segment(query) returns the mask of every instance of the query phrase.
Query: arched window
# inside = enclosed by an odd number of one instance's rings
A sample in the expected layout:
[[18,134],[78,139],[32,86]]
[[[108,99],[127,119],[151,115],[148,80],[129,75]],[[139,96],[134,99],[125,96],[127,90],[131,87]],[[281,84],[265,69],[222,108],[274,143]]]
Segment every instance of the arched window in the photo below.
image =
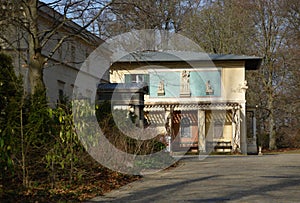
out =
[[186,117],[182,118],[181,121],[180,125],[181,131],[181,137],[189,138],[193,136],[191,136],[190,123],[190,119]]

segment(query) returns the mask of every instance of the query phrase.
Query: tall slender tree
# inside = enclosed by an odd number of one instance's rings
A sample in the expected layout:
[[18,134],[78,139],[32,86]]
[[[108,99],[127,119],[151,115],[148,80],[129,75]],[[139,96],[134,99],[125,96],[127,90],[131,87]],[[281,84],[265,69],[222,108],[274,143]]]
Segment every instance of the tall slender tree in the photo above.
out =
[[260,97],[261,101],[258,101],[262,107],[268,111],[268,117],[266,120],[265,130],[269,137],[269,149],[277,149],[276,140],[276,122],[275,113],[276,111],[275,102],[278,98],[278,93],[283,90],[284,80],[288,74],[288,70],[285,65],[285,54],[280,51],[286,47],[288,28],[285,9],[283,9],[284,1],[258,0],[254,0],[252,3],[253,19],[255,23],[257,32],[256,33],[255,41],[257,44],[257,50],[259,55],[263,56],[263,64],[256,76],[259,78],[261,91]]

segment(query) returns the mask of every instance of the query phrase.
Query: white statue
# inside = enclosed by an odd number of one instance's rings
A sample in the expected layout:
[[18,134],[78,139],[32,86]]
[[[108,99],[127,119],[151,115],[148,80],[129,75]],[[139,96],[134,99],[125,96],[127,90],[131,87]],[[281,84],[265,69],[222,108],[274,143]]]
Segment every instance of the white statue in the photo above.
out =
[[248,88],[247,84],[247,80],[244,80],[243,84],[241,85],[240,89],[245,92]]
[[209,79],[206,83],[206,94],[209,95],[213,95],[214,94],[214,90],[210,82],[210,81]]
[[189,79],[190,75],[189,71],[184,70],[182,73],[182,79],[181,88],[183,89],[180,89],[184,92],[188,92],[190,91],[189,84]]
[[162,79],[159,84],[157,93],[159,97],[160,96],[165,95],[164,81]]

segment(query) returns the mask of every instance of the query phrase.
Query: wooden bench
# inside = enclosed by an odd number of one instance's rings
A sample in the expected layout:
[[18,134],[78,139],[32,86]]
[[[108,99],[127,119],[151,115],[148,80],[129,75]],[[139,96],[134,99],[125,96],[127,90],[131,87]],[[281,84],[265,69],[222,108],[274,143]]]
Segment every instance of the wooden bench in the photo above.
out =
[[208,149],[212,149],[213,148],[215,152],[231,152],[232,150],[232,148],[231,141],[217,141],[215,142],[207,142],[207,147]]
[[214,147],[215,151],[219,152],[221,149],[221,152],[227,152],[232,151],[232,148],[231,141],[218,141],[216,145]]

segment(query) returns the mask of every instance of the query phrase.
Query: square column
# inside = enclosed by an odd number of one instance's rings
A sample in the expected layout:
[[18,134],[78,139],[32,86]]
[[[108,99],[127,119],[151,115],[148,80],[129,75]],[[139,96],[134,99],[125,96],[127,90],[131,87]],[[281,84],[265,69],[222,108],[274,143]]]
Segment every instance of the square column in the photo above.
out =
[[173,140],[172,139],[173,129],[172,131],[173,127],[172,125],[173,115],[173,108],[166,108],[165,111],[165,139],[167,143],[167,150],[168,152],[172,152],[172,148],[171,144]]
[[247,126],[246,121],[246,107],[245,103],[241,103],[242,107],[240,111],[241,111],[241,131],[240,135],[241,143],[241,153],[243,154],[247,154],[247,131],[246,124]]
[[232,143],[232,152],[241,152],[241,148],[240,133],[240,126],[241,122],[240,115],[240,109],[238,108],[236,108],[232,110]]
[[205,153],[206,151],[206,147],[205,132],[206,128],[205,130],[205,111],[203,110],[198,110],[198,149],[200,153]]

